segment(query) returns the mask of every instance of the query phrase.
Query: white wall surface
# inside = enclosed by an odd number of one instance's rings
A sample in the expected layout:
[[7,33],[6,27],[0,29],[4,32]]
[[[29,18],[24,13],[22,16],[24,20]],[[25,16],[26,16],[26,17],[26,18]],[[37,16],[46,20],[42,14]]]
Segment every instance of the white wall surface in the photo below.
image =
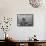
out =
[[[5,15],[6,17],[12,17],[14,19],[12,20],[13,22],[12,22],[12,25],[10,31],[7,32],[10,33],[13,37],[15,37],[17,40],[26,40],[29,39],[29,37],[32,37],[35,34],[37,35],[37,39],[39,39],[39,40],[46,40],[45,36],[46,37],[46,33],[45,33],[45,22],[46,20],[45,21],[46,9],[45,6],[44,7],[40,7],[40,8],[33,8],[33,7],[31,7],[31,5],[30,5],[28,0],[0,0],[0,19],[1,19],[1,16],[3,18]],[[33,27],[17,27],[17,14],[34,14],[34,26]],[[2,33],[4,34],[2,31],[0,31],[0,39],[4,39],[4,37],[2,37],[3,36]],[[1,30],[1,29],[0,29]]]

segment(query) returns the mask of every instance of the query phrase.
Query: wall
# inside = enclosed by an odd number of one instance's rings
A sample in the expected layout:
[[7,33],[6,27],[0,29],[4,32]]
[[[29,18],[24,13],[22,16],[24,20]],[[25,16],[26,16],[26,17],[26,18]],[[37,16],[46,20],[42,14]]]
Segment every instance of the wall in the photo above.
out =
[[[46,33],[45,33],[45,28],[44,27],[45,27],[45,16],[44,15],[46,15],[45,11],[46,12],[46,8],[44,8],[45,6],[43,5],[43,7],[40,7],[40,8],[34,8],[30,6],[29,1],[28,0],[0,0],[0,18],[6,16],[6,17],[12,17],[13,19],[12,25],[10,31],[7,32],[10,33],[12,36],[15,37],[17,40],[26,40],[29,39],[29,37],[31,37],[35,34],[37,35],[37,37],[39,40],[45,40],[45,35]],[[27,14],[34,14],[34,26],[33,27],[17,27],[17,14],[26,14],[27,13]],[[2,32],[4,34],[3,31],[0,31],[0,35],[2,35]],[[0,36],[0,39],[4,39],[4,37]],[[44,33],[45,33],[45,34]]]

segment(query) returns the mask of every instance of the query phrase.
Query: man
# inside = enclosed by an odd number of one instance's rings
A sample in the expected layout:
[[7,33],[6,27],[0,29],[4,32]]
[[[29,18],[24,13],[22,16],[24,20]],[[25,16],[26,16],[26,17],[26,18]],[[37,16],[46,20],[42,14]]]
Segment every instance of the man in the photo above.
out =
[[20,26],[26,26],[27,23],[25,18],[22,18],[22,20],[20,24]]

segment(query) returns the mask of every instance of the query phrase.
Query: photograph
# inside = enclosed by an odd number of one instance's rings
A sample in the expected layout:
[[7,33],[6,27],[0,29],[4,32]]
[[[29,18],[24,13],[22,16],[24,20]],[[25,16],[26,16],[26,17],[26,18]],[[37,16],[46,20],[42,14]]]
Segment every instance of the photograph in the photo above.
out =
[[33,26],[33,14],[17,14],[17,26]]

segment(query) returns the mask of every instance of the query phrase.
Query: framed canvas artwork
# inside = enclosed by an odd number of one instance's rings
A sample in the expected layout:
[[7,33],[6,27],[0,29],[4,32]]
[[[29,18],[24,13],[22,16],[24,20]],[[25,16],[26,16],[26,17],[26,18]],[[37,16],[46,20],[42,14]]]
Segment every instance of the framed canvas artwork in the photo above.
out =
[[33,14],[17,14],[17,26],[33,26]]

